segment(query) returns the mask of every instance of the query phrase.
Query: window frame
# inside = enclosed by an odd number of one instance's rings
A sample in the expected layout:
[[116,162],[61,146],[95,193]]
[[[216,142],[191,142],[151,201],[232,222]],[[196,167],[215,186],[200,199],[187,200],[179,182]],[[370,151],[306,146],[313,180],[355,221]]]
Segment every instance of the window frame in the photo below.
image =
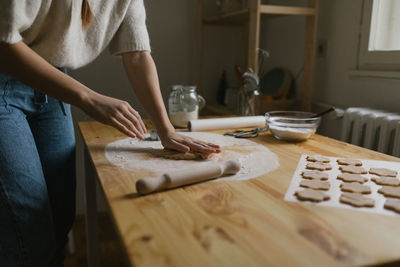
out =
[[[368,51],[370,36],[370,30],[372,18],[373,4],[373,0],[363,0],[362,5],[362,13],[360,29],[359,40],[358,58],[357,63],[358,63],[357,70],[366,70],[389,71],[400,71],[400,51]],[[381,0],[374,0],[377,1],[383,1]]]

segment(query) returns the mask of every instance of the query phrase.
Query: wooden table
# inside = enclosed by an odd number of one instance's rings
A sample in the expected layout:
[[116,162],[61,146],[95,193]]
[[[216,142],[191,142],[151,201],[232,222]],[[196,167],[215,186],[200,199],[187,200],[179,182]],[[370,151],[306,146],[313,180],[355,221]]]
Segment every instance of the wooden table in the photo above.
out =
[[[308,204],[285,202],[283,198],[296,167],[301,154],[319,154],[327,156],[396,161],[400,159],[317,135],[302,143],[289,143],[276,140],[270,134],[263,134],[252,140],[266,146],[279,157],[280,167],[276,170],[265,175],[246,181],[223,181],[215,183],[204,183],[145,196],[138,196],[135,189],[135,181],[142,177],[135,177],[128,171],[110,164],[104,156],[105,144],[126,137],[112,128],[95,122],[86,122],[78,124],[88,150],[87,159],[89,165],[86,178],[87,206],[90,262],[89,266],[98,266],[96,255],[95,200],[94,187],[96,179],[100,184],[106,198],[116,228],[132,266],[322,266],[378,264],[400,260],[400,216],[385,216],[343,209],[317,206]],[[90,176],[90,166],[94,167],[96,177]]]

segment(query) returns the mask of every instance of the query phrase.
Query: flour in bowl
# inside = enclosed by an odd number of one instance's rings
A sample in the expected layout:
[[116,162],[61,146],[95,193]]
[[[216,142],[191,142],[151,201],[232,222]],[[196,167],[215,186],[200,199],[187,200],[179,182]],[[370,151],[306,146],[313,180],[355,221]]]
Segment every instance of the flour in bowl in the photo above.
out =
[[286,127],[274,126],[270,126],[269,130],[270,130],[274,137],[281,140],[294,141],[302,141],[306,140],[313,135],[316,131],[315,129],[309,128],[296,128]]

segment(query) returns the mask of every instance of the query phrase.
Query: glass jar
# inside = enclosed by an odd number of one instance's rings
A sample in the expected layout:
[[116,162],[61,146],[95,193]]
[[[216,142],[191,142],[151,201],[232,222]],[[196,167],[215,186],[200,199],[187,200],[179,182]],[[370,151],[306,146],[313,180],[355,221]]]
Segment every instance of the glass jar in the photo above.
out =
[[246,72],[242,74],[243,79],[243,83],[241,87],[241,92],[239,96],[239,111],[242,116],[253,116],[258,113],[259,91],[259,77],[251,70]]
[[168,108],[169,114],[177,112],[181,110],[181,95],[183,88],[183,86],[181,85],[173,85],[171,88],[171,92],[169,96],[168,103]]
[[188,121],[198,119],[199,110],[200,110],[205,106],[205,102],[204,98],[198,95],[196,91],[196,86],[173,86],[168,102],[169,104],[169,115],[171,122],[174,126],[181,127],[187,127]]

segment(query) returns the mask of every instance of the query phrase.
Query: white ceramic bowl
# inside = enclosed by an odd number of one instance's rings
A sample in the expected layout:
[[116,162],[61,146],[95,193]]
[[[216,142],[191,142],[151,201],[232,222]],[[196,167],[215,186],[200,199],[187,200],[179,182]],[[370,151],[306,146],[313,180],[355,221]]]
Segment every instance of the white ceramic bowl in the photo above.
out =
[[321,117],[312,117],[317,114],[308,112],[294,111],[272,111],[265,114],[266,121],[273,136],[278,139],[287,141],[298,142],[304,141],[313,135],[320,124]]

